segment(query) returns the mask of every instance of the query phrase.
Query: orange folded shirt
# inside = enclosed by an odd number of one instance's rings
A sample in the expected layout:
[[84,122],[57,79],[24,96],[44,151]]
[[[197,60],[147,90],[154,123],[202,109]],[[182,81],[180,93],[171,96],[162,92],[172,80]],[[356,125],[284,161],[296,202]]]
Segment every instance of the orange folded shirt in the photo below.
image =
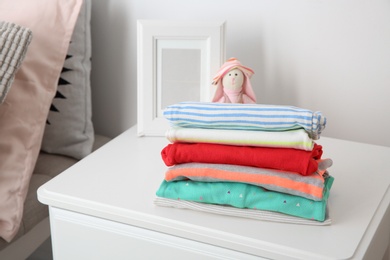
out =
[[317,201],[322,200],[324,191],[324,176],[327,177],[329,175],[324,171],[305,176],[296,173],[271,169],[267,169],[255,167],[221,164],[195,163],[186,163],[184,164],[179,164],[168,168],[165,174],[165,180],[169,182],[173,181],[190,180],[198,182],[233,182],[249,184],[259,186],[269,190],[280,192],[303,197]]

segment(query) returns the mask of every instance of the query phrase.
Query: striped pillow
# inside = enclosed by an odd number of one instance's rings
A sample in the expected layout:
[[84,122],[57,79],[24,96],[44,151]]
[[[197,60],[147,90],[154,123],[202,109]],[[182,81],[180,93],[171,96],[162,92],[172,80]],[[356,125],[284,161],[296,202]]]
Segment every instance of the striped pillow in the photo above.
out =
[[4,102],[6,96],[13,82],[15,75],[19,68],[25,56],[27,50],[32,38],[32,33],[30,29],[11,23],[3,21],[0,21],[0,104]]

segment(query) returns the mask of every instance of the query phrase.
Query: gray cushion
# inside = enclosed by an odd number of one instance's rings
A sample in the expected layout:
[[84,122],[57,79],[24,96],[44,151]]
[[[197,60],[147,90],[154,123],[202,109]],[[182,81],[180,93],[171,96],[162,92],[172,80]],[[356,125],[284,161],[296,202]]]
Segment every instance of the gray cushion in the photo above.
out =
[[81,159],[90,153],[92,149],[94,134],[92,119],[91,89],[90,82],[91,60],[91,30],[90,26],[91,12],[91,0],[84,0],[80,13],[73,32],[67,55],[59,81],[56,95],[53,100],[45,129],[41,150],[46,152],[69,156],[77,159]]

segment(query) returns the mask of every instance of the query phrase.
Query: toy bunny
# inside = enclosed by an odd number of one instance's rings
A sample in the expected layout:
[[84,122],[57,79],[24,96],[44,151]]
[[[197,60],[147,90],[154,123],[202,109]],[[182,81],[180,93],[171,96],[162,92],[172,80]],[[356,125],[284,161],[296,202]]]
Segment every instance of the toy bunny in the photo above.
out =
[[256,98],[250,82],[250,77],[254,74],[253,70],[249,68],[244,66],[235,58],[229,58],[222,66],[213,80],[213,85],[218,85],[212,102],[227,103],[256,103]]

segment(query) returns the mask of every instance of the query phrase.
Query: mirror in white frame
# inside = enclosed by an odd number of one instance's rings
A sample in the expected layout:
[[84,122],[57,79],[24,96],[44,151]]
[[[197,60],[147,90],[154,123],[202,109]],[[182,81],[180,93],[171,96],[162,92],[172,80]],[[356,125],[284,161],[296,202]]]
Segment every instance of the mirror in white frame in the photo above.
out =
[[164,136],[166,131],[170,127],[167,121],[163,116],[164,107],[183,101],[198,101],[207,102],[211,101],[215,90],[211,84],[213,77],[225,60],[225,22],[166,21],[144,20],[139,20],[137,40],[138,48],[137,58],[138,80],[138,100],[137,127],[139,136]]

